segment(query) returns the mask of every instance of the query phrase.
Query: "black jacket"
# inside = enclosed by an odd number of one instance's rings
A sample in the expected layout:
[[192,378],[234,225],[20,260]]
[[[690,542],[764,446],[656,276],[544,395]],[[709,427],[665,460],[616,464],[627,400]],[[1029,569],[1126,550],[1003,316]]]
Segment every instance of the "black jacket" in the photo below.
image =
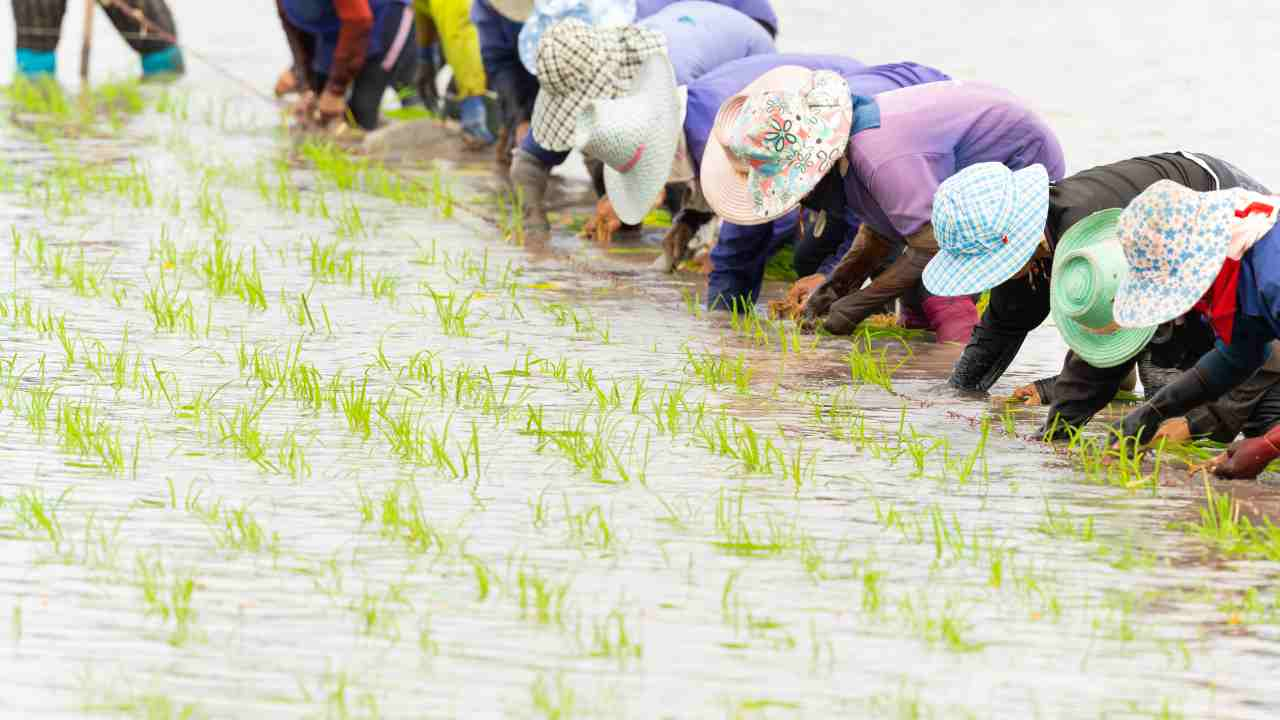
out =
[[[1146,188],[1162,179],[1169,179],[1199,191],[1238,187],[1261,187],[1257,182],[1226,162],[1198,153],[1195,160],[1183,153],[1164,153],[1130,159],[1083,171],[1051,185],[1045,234],[1052,249],[1072,225],[1097,211],[1125,206]],[[986,391],[998,380],[1013,360],[1029,332],[1039,326],[1049,315],[1049,270],[1051,259],[1044,259],[1036,271],[1021,279],[1011,279],[991,290],[989,305],[953,369],[949,384],[960,389]],[[1105,369],[1093,368],[1070,353],[1053,394],[1056,401],[1049,411],[1050,423],[1055,417],[1072,426],[1081,426],[1112,399],[1135,361]]]

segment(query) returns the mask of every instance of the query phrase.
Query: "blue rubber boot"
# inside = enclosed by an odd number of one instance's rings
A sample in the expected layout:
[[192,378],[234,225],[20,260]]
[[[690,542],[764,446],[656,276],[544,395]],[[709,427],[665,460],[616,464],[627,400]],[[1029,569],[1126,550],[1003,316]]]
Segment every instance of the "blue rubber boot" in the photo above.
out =
[[17,48],[16,55],[16,63],[18,74],[30,78],[45,76],[51,77],[56,75],[56,53],[52,51],[43,52],[22,48]]
[[461,104],[461,124],[464,135],[468,136],[475,143],[484,146],[492,144],[495,140],[494,135],[490,132],[485,102],[482,96],[472,96],[463,100]]
[[186,71],[182,51],[175,45],[167,48],[142,55],[141,59],[143,80],[152,80],[171,79],[177,76],[181,76]]

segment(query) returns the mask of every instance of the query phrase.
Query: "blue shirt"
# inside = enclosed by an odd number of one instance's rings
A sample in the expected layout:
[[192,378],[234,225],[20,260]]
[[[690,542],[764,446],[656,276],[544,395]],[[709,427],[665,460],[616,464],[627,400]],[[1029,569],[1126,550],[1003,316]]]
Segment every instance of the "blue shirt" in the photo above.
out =
[[[323,75],[329,72],[341,27],[341,23],[332,0],[282,0],[281,6],[292,25],[314,37],[316,43],[312,70]],[[366,51],[366,58],[380,57],[386,50],[385,43],[387,23],[398,22],[410,0],[368,0],[373,16],[373,22]]]
[[[767,25],[771,34],[776,36],[779,26],[777,15],[769,0],[709,0],[711,1],[732,8],[757,21]],[[653,15],[670,5],[683,0],[637,0],[637,18],[642,19]]]
[[482,62],[486,73],[492,79],[507,73],[517,72],[523,75],[529,75],[519,60],[518,49],[518,36],[524,24],[509,19],[499,13],[485,0],[474,0],[470,12],[471,21],[476,28],[480,44]]
[[661,33],[666,38],[667,52],[675,73],[677,84],[688,85],[710,71],[732,61],[751,56],[775,53],[773,40],[761,26],[746,15],[725,6],[703,0],[683,0],[667,7],[635,24]]
[[1215,348],[1200,359],[1197,365],[1209,386],[1222,394],[1245,381],[1266,362],[1270,355],[1270,342],[1280,337],[1280,224],[1278,224],[1242,256],[1237,288],[1237,307],[1233,323],[1231,343],[1227,345],[1219,339]]

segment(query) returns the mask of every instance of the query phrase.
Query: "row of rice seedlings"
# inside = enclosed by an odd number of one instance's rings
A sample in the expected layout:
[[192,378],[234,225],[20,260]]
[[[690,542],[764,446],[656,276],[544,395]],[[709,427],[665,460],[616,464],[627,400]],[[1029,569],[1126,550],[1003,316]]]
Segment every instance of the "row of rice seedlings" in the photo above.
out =
[[242,252],[233,257],[225,236],[215,232],[211,247],[197,256],[197,270],[211,294],[218,298],[234,296],[252,309],[262,311],[267,309],[266,295],[258,265],[256,248],[252,250],[247,263]]
[[1253,558],[1267,560],[1280,560],[1280,527],[1275,526],[1269,518],[1262,518],[1259,524],[1242,515],[1239,503],[1227,493],[1215,492],[1205,472],[1204,476],[1205,504],[1199,511],[1199,520],[1181,525],[1185,530],[1204,541],[1217,551],[1229,557]]
[[113,261],[109,260],[98,262],[87,260],[82,247],[74,257],[69,249],[61,246],[50,248],[47,239],[36,230],[28,232],[26,244],[16,226],[11,226],[12,246],[15,264],[20,256],[28,266],[38,274],[67,287],[78,297],[95,298],[108,291],[119,306],[124,298],[125,288],[106,278]]
[[740,394],[747,395],[750,391],[750,382],[753,372],[746,364],[741,353],[731,360],[723,354],[703,353],[696,354],[686,346],[686,358],[685,372],[699,378],[715,391],[723,385],[730,385]]
[[146,107],[138,81],[109,81],[82,88],[78,96],[70,96],[54,78],[41,76],[33,78],[15,76],[11,84],[3,88],[4,97],[38,135],[51,138],[55,130],[61,135],[73,135],[98,131],[97,122],[104,119],[112,132],[118,132],[126,119],[142,112]]

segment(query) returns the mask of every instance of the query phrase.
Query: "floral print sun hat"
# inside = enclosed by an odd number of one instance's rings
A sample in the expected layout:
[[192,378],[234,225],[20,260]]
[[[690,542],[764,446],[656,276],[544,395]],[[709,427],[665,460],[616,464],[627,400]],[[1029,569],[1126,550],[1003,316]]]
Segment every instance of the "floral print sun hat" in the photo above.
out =
[[1278,198],[1240,189],[1198,192],[1170,180],[1162,180],[1152,185],[1134,199],[1120,215],[1117,232],[1129,266],[1129,272],[1115,293],[1114,319],[1120,327],[1143,327],[1173,320],[1189,311],[1211,286],[1229,256],[1239,259],[1252,244],[1276,223]]
[[773,220],[794,209],[843,155],[848,143],[853,111],[849,85],[837,72],[811,70],[796,66],[782,66],[764,74],[722,105],[718,113],[701,164],[701,185],[707,202],[724,220],[741,225],[759,225]]

